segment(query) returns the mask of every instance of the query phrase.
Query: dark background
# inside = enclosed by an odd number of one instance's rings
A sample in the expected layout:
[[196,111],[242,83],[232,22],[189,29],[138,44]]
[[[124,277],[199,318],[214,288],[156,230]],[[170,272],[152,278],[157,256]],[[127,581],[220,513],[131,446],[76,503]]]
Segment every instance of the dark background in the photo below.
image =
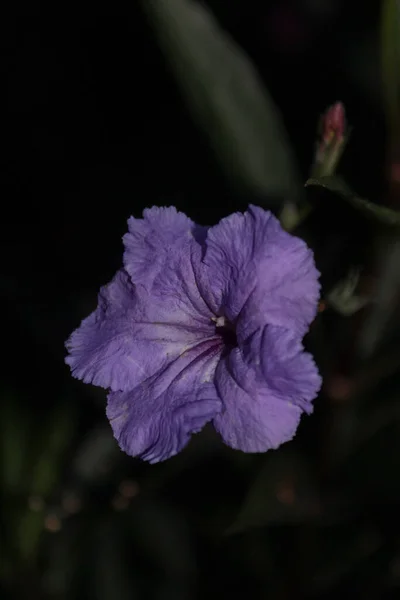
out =
[[[57,16],[45,12],[4,19],[1,26],[2,117],[1,128],[2,267],[1,272],[3,363],[1,383],[1,461],[0,598],[170,599],[191,598],[336,598],[339,593],[364,598],[397,598],[400,592],[399,451],[399,369],[386,360],[398,356],[398,344],[373,361],[356,373],[354,394],[340,400],[324,388],[312,417],[305,419],[295,441],[266,456],[244,455],[226,448],[207,427],[180,456],[155,467],[124,456],[118,449],[104,414],[105,392],[74,381],[64,363],[64,339],[95,306],[98,288],[109,280],[120,265],[125,222],[131,214],[138,217],[146,206],[174,204],[199,223],[210,224],[253,201],[270,208],[269,200],[235,188],[223,174],[203,132],[194,124],[139,4],[132,3],[128,10],[118,6],[108,12],[98,7]],[[387,135],[382,107],[379,62],[379,25],[381,2],[230,1],[210,0],[206,4],[254,62],[283,117],[304,182],[312,162],[319,116],[333,101],[343,101],[353,133],[340,170],[357,192],[379,203],[384,202]],[[334,198],[323,195],[306,232],[319,265],[334,263],[333,274],[347,267],[353,256],[364,255],[364,223],[341,209],[332,217]],[[324,375],[336,386],[348,364],[342,356],[338,331],[352,338],[350,321],[327,310],[309,340]],[[335,253],[325,241],[335,239]]]

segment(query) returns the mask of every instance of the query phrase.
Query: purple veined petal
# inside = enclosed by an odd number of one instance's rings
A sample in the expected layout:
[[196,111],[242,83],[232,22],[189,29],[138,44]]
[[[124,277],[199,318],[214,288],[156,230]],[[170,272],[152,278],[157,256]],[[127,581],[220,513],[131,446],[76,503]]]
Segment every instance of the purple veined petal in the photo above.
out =
[[182,302],[186,308],[186,312],[180,304],[178,295],[183,293],[181,288],[176,287],[174,299],[160,297],[159,301],[142,286],[134,286],[126,272],[123,270],[118,272],[112,281],[101,289],[98,308],[89,316],[71,336],[66,344],[69,354],[65,360],[75,377],[89,383],[113,390],[131,390],[202,340],[214,334],[214,328],[210,318],[203,321],[194,309],[190,314],[191,304],[185,305],[186,297]]
[[310,356],[300,350],[301,345],[295,343],[291,333],[272,327],[262,340],[254,340],[254,346],[265,354],[253,355],[251,365],[245,361],[241,350],[237,347],[221,360],[217,368],[215,382],[217,391],[223,403],[224,409],[214,419],[215,426],[228,446],[247,452],[264,452],[292,439],[297,429],[302,413],[312,411],[312,401],[318,393],[321,383],[316,367]]
[[173,254],[185,242],[190,238],[194,223],[184,214],[177,211],[175,207],[155,207],[144,210],[142,219],[130,217],[128,221],[128,232],[123,238],[125,248],[124,257],[124,266],[134,282],[150,285],[161,270],[167,256]]
[[160,462],[175,455],[187,445],[193,433],[200,431],[205,424],[213,419],[221,409],[221,401],[217,395],[213,381],[214,373],[223,347],[214,338],[200,343],[171,363],[164,369],[129,392],[113,392],[108,396],[107,412],[114,434],[122,450],[132,456],[137,456],[152,463]]
[[[271,213],[251,205],[246,213],[234,213],[207,231],[206,249],[203,261],[208,272],[208,279],[210,283],[210,292],[217,310],[232,322],[238,320],[238,337],[243,340],[260,326],[266,323],[286,327],[303,335],[316,315],[320,286],[318,281],[319,273],[315,267],[312,251],[307,246],[304,241],[284,231],[279,222]],[[243,310],[246,315],[241,319]]]
[[268,388],[283,396],[296,404],[305,412],[309,414],[314,410],[311,402],[317,395],[323,383],[312,355],[304,350],[303,344],[296,334],[281,327],[268,325],[255,333],[242,348],[242,353],[248,366],[256,365],[260,372],[260,378],[267,384]]
[[154,207],[143,210],[143,218],[139,219],[132,217],[128,218],[128,232],[123,237],[125,249],[124,256],[124,267],[131,277],[134,283],[141,283],[150,288],[154,280],[168,264],[175,264],[181,255],[183,249],[187,247],[189,242],[195,240],[200,246],[204,241],[207,229],[196,224],[182,212],[177,211],[174,206],[168,207]]
[[135,372],[143,370],[140,365],[136,365],[131,355],[133,343],[131,339],[131,324],[129,318],[129,313],[136,301],[135,289],[128,276],[124,271],[119,271],[109,284],[101,288],[98,299],[98,307],[93,313],[83,320],[79,328],[74,331],[65,344],[69,354],[64,361],[71,367],[73,376],[85,382],[107,388],[118,389],[131,387],[135,377]]
[[207,229],[196,224],[174,207],[154,207],[143,211],[143,219],[129,218],[128,223],[129,231],[124,237],[124,266],[134,284],[141,284],[155,298],[168,303],[174,313],[180,312],[179,321],[186,317],[193,323],[208,323],[211,315],[210,309],[200,292],[198,279],[201,278],[201,261]]

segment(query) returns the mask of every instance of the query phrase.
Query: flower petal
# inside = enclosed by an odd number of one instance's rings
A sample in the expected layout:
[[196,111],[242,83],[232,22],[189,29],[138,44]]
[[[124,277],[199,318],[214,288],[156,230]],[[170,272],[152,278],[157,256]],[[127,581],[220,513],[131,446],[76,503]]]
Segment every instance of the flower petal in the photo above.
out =
[[124,271],[119,271],[109,284],[101,288],[98,299],[99,304],[96,310],[83,321],[78,329],[74,331],[66,343],[66,347],[70,354],[64,359],[71,368],[74,377],[81,379],[85,382],[111,389],[122,389],[129,388],[135,378],[135,372],[142,370],[141,366],[135,362],[134,343],[130,336],[132,329],[129,317],[136,304],[136,296],[135,289],[128,276]]
[[241,320],[242,330],[238,329],[239,339],[244,339],[260,326],[266,323],[287,327],[302,334],[306,332],[316,313],[320,287],[318,281],[319,273],[315,267],[312,251],[307,247],[304,241],[285,232],[276,218],[269,212],[251,205],[245,214],[236,213],[224,219],[217,225],[209,229],[207,233],[204,261],[208,272],[213,305],[220,314],[224,314],[230,321],[236,322],[242,310],[246,309],[246,318]]
[[304,350],[303,345],[296,335],[292,332],[280,327],[268,325],[257,331],[245,345],[242,350],[247,364],[259,367],[262,377],[269,389],[281,395],[297,405],[305,412],[309,414],[313,411],[312,401],[317,395],[321,387],[322,380],[312,356]]
[[144,210],[144,219],[129,219],[130,232],[124,238],[126,249],[124,258],[126,267],[117,274],[113,281],[102,289],[99,296],[99,306],[72,335],[66,344],[70,354],[66,361],[71,367],[74,376],[84,381],[116,391],[126,391],[130,390],[175,359],[200,340],[211,336],[214,332],[213,315],[200,293],[197,279],[200,275],[202,248],[200,241],[205,237],[204,229],[197,226],[183,214],[170,207]]
[[123,237],[125,249],[124,256],[124,267],[131,277],[134,283],[141,283],[150,287],[154,280],[161,272],[166,263],[175,263],[182,250],[193,237],[197,238],[204,237],[203,229],[197,225],[183,213],[177,211],[175,207],[153,207],[144,210],[142,219],[130,217],[128,221],[128,232]]
[[213,333],[213,325],[202,326],[179,309],[179,293],[183,294],[182,287],[175,290],[176,298],[157,299],[141,286],[134,286],[126,272],[123,270],[118,272],[111,283],[101,289],[99,296],[99,306],[70,337],[66,344],[69,354],[66,359],[72,370],[72,374],[86,383],[90,383],[116,391],[120,390],[129,391],[174,360],[201,340]]
[[196,224],[174,207],[154,207],[143,211],[143,219],[136,219],[132,217],[128,220],[129,231],[124,237],[125,250],[124,257],[124,266],[134,283],[143,285],[156,301],[160,300],[169,305],[168,311],[174,314],[179,321],[203,324],[209,324],[212,314],[209,307],[200,293],[198,280],[201,276],[201,262],[206,229]]
[[212,381],[222,347],[214,342],[206,340],[181,355],[178,359],[131,391],[111,393],[108,398],[107,413],[115,436],[122,450],[132,456],[138,456],[152,463],[159,462],[177,454],[189,441],[192,434],[197,432],[221,410],[221,404]]
[[226,443],[234,448],[249,452],[264,452],[292,439],[296,431],[303,411],[312,412],[311,400],[317,395],[321,382],[316,367],[309,354],[301,352],[301,344],[294,342],[293,335],[274,327],[267,327],[258,340],[253,341],[255,349],[258,345],[259,353],[252,357],[253,363],[247,362],[239,348],[235,349],[219,363],[216,373],[216,388],[225,408],[214,420],[214,424]]

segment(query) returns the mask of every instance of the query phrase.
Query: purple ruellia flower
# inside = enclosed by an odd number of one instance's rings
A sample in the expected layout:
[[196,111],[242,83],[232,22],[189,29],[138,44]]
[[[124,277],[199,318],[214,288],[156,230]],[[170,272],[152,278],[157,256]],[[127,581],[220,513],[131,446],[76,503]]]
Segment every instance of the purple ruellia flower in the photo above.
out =
[[100,292],[97,309],[83,321],[67,342],[68,356],[66,360],[76,378],[110,389],[106,412],[119,445],[127,453],[155,463],[177,454],[206,423],[211,421],[227,445],[246,452],[263,452],[291,439],[295,433],[302,413],[312,413],[312,401],[319,391],[321,380],[311,355],[303,351],[302,340],[316,314],[319,292],[318,274],[312,252],[302,240],[286,233],[272,213],[251,205],[248,212],[232,214],[213,227],[203,229],[173,207],[145,209],[142,219],[129,218],[129,231],[124,237],[124,266]]

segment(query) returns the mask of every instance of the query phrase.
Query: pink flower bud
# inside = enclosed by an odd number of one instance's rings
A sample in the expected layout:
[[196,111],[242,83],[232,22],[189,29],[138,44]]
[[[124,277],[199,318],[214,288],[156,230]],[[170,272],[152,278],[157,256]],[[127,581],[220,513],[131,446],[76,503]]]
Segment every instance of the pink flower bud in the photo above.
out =
[[331,144],[334,140],[339,141],[343,140],[346,129],[345,111],[343,103],[337,102],[329,107],[322,117],[321,124],[322,124],[321,131],[322,142],[325,145]]
[[342,102],[337,102],[329,107],[322,116],[320,122],[319,136],[318,140],[314,166],[314,174],[319,176],[324,175],[331,175],[335,170],[347,139],[347,127],[345,115],[345,109]]

